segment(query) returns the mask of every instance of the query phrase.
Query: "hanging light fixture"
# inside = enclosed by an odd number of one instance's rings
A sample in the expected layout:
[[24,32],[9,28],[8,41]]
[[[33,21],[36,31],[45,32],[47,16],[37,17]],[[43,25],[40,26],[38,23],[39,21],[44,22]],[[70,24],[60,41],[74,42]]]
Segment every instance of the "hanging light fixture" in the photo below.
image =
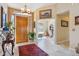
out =
[[21,9],[22,13],[26,13],[31,14],[31,10],[27,8],[27,4],[26,6],[25,4],[24,9]]
[[30,9],[28,9],[26,3],[24,7],[25,8],[21,8],[21,12],[15,13],[18,15],[30,16],[31,16],[32,13]]

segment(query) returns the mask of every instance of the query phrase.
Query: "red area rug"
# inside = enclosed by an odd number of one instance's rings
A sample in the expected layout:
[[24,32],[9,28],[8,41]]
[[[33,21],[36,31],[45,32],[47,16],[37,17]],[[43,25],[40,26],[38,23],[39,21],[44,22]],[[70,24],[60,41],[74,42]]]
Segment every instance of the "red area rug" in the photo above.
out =
[[19,56],[48,56],[48,54],[46,53],[34,44],[28,44],[30,45],[19,46]]

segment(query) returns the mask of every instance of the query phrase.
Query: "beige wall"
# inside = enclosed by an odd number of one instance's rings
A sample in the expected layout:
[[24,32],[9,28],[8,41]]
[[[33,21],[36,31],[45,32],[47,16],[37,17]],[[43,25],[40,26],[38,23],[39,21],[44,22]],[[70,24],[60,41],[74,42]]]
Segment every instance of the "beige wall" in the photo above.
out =
[[[1,8],[0,8],[0,27],[1,27]],[[0,6],[1,7],[1,6]]]
[[[37,9],[34,13],[34,21],[36,22],[40,20],[42,21],[43,20],[43,22],[46,22],[47,20],[48,26],[46,23],[46,27],[48,27],[48,31],[50,34],[49,27],[50,23],[53,23],[54,27],[55,25],[55,18],[54,20],[55,16],[55,10],[56,12],[55,8],[56,4],[51,4],[51,3],[48,5],[42,6],[41,8]],[[47,9],[52,9],[52,18],[47,19],[43,19],[39,19],[39,11],[42,10],[46,10]],[[54,34],[52,41],[56,42],[55,41],[55,36]],[[56,35],[55,30],[55,26],[54,28],[54,32]],[[49,22],[49,20],[50,20],[50,21]],[[45,29],[45,28],[44,27],[44,29]],[[36,30],[35,29],[35,31],[36,31]],[[38,34],[38,33],[37,32],[37,34]]]
[[[70,44],[70,48],[75,48],[79,42],[79,25],[76,25],[75,27],[75,16],[79,16],[79,4],[78,3],[74,4],[70,3],[71,4],[67,3],[68,4],[64,3],[58,3],[60,4],[56,4],[52,5],[54,4],[47,5],[36,10],[35,13],[34,19],[35,18],[34,20],[36,20],[34,21],[39,20],[39,10],[46,9],[50,9],[48,8],[52,9],[52,14],[53,18],[57,19],[56,18],[57,14],[63,13],[64,12],[69,11],[70,15],[69,16],[69,21],[68,19],[69,23],[69,38]],[[75,31],[72,30],[75,29]],[[57,23],[57,21],[55,22]],[[55,25],[57,26],[57,24]],[[55,33],[57,34],[57,32]],[[63,34],[64,36],[64,33]],[[61,35],[61,34],[60,33],[60,35]],[[57,36],[58,35],[56,35],[56,36]]]
[[[79,4],[74,4],[71,6],[71,10],[70,21],[70,42],[71,48],[75,48],[79,42],[79,25],[75,25],[75,16],[79,16],[79,12],[78,14],[79,10]],[[75,31],[72,30],[75,29]]]

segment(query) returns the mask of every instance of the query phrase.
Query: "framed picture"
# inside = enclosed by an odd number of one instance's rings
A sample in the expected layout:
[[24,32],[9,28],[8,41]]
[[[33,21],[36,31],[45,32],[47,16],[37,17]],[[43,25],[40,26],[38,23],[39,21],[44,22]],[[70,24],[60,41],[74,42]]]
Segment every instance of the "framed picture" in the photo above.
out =
[[50,9],[46,9],[48,10],[40,10],[39,13],[39,18],[41,19],[52,18],[52,10]]
[[79,16],[76,16],[75,19],[75,25],[79,25]]
[[61,21],[61,27],[68,27],[68,21],[62,20]]

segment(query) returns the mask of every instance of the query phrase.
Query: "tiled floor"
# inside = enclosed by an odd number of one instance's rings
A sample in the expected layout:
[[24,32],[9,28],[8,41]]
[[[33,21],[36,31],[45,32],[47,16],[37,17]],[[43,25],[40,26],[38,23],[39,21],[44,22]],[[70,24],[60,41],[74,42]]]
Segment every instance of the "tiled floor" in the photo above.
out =
[[48,38],[49,39],[45,38],[47,39],[42,39],[38,41],[37,45],[43,50],[49,54],[51,56],[71,56],[75,55],[73,56],[77,55],[79,55],[75,53],[74,50],[68,49],[70,48],[65,48],[58,45],[56,45],[54,41],[51,41],[54,39]]
[[[50,56],[74,56],[79,55],[75,53],[74,50],[68,49],[70,48],[65,48],[55,44],[54,40],[53,42],[51,38],[45,39],[47,38],[42,38],[44,39],[41,39],[34,43],[43,50]],[[14,51],[14,55],[17,56],[19,55],[18,48],[18,46],[20,45],[24,45],[22,44],[20,44],[15,46]],[[0,55],[2,55],[2,51],[0,46]],[[26,45],[26,43],[24,44],[25,45]],[[29,42],[28,44],[30,44]],[[31,42],[31,44],[32,44],[32,43]]]

